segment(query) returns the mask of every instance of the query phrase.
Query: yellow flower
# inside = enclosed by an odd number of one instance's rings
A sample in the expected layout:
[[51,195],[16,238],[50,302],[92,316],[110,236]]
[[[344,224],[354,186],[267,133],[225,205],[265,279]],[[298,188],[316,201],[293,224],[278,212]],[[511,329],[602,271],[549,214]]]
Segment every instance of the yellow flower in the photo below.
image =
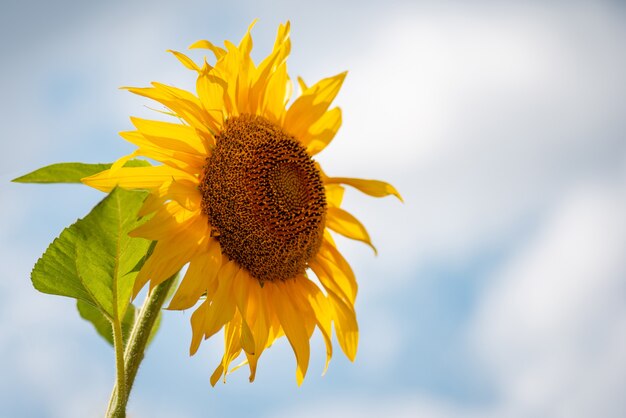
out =
[[[277,339],[285,334],[296,355],[296,382],[301,385],[308,367],[311,335],[317,326],[325,340],[327,354],[326,369],[332,354],[331,323],[345,356],[354,361],[358,342],[358,328],[354,307],[358,287],[352,269],[338,250],[328,230],[372,245],[367,231],[355,217],[340,208],[345,184],[373,196],[399,195],[391,185],[378,181],[326,176],[312,158],[330,143],[342,123],[340,108],[329,109],[347,73],[327,78],[309,87],[299,78],[302,93],[289,105],[292,89],[285,62],[291,48],[288,23],[279,27],[272,53],[256,66],[249,55],[252,48],[251,25],[238,47],[226,40],[224,49],[202,39],[189,47],[209,49],[217,60],[212,67],[205,59],[202,67],[180,52],[170,51],[188,68],[197,73],[196,94],[156,82],[147,88],[127,88],[132,92],[163,104],[180,123],[130,118],[137,131],[122,132],[120,136],[139,147],[133,153],[118,160],[111,169],[81,180],[88,185],[108,193],[115,187],[149,190],[150,194],[138,215],[152,217],[131,235],[157,241],[154,251],[139,273],[134,286],[135,296],[148,281],[151,289],[189,264],[168,309],[189,309],[201,301],[191,316],[192,338],[190,353],[194,354],[202,341],[224,328],[225,355],[210,379],[213,385],[229,372],[229,365],[243,352],[253,380],[260,355]],[[123,167],[124,163],[139,155],[163,164],[147,167]]]

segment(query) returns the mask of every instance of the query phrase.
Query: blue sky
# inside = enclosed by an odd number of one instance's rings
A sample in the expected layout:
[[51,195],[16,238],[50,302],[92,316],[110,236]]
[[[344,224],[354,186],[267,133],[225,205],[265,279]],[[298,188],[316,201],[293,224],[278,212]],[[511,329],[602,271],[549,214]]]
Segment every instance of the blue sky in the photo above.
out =
[[261,18],[253,32],[257,60],[270,50],[278,23],[291,19],[293,48],[288,70],[310,82],[349,69],[349,75],[336,102],[343,108],[344,123],[333,144],[318,157],[328,174],[383,179],[395,184],[405,198],[404,206],[391,199],[375,200],[352,193],[346,197],[346,207],[364,222],[380,252],[377,258],[361,244],[339,239],[339,247],[353,266],[361,285],[356,306],[362,335],[356,362],[351,364],[337,350],[327,374],[321,378],[325,351],[319,334],[313,337],[312,361],[303,387],[295,385],[295,360],[286,340],[275,344],[262,358],[255,383],[249,385],[245,370],[231,375],[227,383],[211,388],[208,377],[221,357],[222,338],[209,339],[194,357],[188,357],[190,312],[166,312],[161,330],[140,371],[128,409],[133,417],[380,417],[623,417],[626,413],[626,217],[626,50],[626,11],[619,2],[352,2],[323,1],[298,4],[288,1],[228,2],[53,2],[3,2],[0,8],[3,61],[0,72],[4,103],[0,133],[3,149],[0,165],[0,415],[27,417],[101,417],[114,379],[112,351],[76,313],[72,300],[40,294],[33,289],[28,276],[35,261],[63,228],[85,214],[102,195],[79,185],[17,185],[8,180],[38,167],[60,161],[110,162],[132,149],[116,133],[131,128],[129,116],[155,117],[151,103],[118,89],[126,85],[143,86],[154,80],[192,89],[195,77],[164,50],[183,50],[197,39],[239,40],[254,17]]

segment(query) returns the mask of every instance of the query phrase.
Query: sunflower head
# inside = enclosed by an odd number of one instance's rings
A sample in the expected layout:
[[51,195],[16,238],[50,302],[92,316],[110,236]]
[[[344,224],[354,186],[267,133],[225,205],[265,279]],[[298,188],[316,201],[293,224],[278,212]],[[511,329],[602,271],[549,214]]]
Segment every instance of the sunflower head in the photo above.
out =
[[252,276],[261,282],[292,279],[305,273],[308,261],[318,252],[323,236],[326,202],[324,189],[320,173],[306,149],[293,137],[261,116],[245,114],[226,120],[223,130],[216,136],[216,145],[207,161],[199,188],[202,195],[202,210],[207,216],[212,229],[211,234],[218,240],[224,254],[249,271]]
[[[154,287],[186,266],[185,274],[168,308],[173,309],[194,309],[191,319],[193,333],[190,352],[195,354],[201,341],[224,329],[225,353],[210,381],[214,384],[229,373],[231,363],[243,353],[250,369],[250,381],[254,380],[259,356],[278,338],[286,336],[296,355],[296,381],[301,384],[309,365],[309,340],[317,327],[326,341],[327,365],[332,355],[332,328],[344,353],[353,361],[357,351],[358,329],[354,307],[358,287],[352,269],[338,250],[329,230],[372,246],[367,231],[353,215],[340,208],[345,184],[374,197],[400,194],[390,185],[381,181],[326,176],[312,158],[330,143],[341,124],[341,109],[330,106],[345,79],[345,73],[323,79],[309,87],[300,79],[301,94],[291,102],[292,83],[287,73],[286,60],[291,48],[288,23],[280,26],[272,52],[257,65],[251,58],[252,41],[250,28],[238,46],[226,41],[224,49],[202,39],[190,47],[206,49],[214,55],[214,65],[205,59],[201,67],[183,53],[171,51],[184,66],[196,73],[196,91],[192,93],[157,82],[146,88],[128,88],[131,92],[153,99],[166,107],[168,113],[176,117],[175,123],[130,118],[137,129],[120,135],[138,147],[133,153],[118,160],[110,169],[82,180],[86,184],[107,192],[115,187],[148,190],[150,194],[137,216],[150,216],[132,235],[157,242],[153,252],[135,279],[134,295],[147,283]],[[125,162],[139,155],[160,163],[149,167],[124,167]]]

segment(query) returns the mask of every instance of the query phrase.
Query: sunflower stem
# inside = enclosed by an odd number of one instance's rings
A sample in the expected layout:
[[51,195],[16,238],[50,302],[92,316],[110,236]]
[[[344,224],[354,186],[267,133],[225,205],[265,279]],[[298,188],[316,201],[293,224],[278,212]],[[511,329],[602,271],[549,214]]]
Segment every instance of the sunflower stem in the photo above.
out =
[[[125,377],[123,381],[118,378],[116,385],[113,389],[106,416],[108,418],[125,418],[126,414],[126,407],[133,384],[141,362],[144,358],[144,354],[159,313],[175,280],[176,274],[162,283],[158,285],[148,294],[132,328],[124,353],[124,359],[122,368],[125,372]],[[124,389],[118,392],[117,387],[121,387]],[[117,352],[117,342],[116,344],[116,354]]]
[[[121,322],[117,317],[112,321],[113,337],[116,361],[116,383],[109,404],[109,409],[111,412],[111,407],[115,400],[120,400],[120,404],[125,404],[124,398],[126,397],[126,377],[124,355],[123,339],[122,335]],[[124,410],[120,412],[110,416],[123,418],[125,415]]]

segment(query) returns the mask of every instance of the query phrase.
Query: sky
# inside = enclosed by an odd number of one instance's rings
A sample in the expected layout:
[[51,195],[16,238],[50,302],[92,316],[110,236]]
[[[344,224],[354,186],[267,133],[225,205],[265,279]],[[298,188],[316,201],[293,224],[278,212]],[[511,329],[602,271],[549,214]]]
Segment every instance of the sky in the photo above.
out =
[[295,359],[285,339],[263,354],[254,384],[243,369],[212,389],[208,380],[222,353],[222,338],[208,339],[195,356],[189,358],[190,312],[164,312],[162,326],[139,371],[127,411],[133,417],[445,417],[626,417],[626,117],[626,10],[620,2],[360,1],[139,2],[7,1],[0,4],[2,119],[0,130],[0,292],[0,416],[78,418],[102,416],[114,381],[114,351],[78,316],[72,300],[38,293],[29,280],[31,267],[62,229],[87,213],[103,195],[82,185],[27,185],[10,183],[11,179],[44,165],[65,161],[110,162],[132,150],[116,133],[131,129],[130,116],[155,117],[154,104],[118,88],[159,81],[192,90],[195,77],[165,50],[182,50],[198,39],[239,41],[253,18],[260,18],[253,32],[256,62],[270,51],[278,23],[292,21],[290,74],[312,82],[348,69],[348,77],[336,101],[343,111],[343,125],[334,142],[318,156],[327,174],[387,180],[401,192],[406,203],[347,193],[344,206],[366,225],[379,252],[376,258],[367,246],[341,239],[337,242],[359,279],[357,306],[361,344],[354,364],[336,350],[327,374],[322,378],[325,350],[319,333],[312,338],[312,359],[304,385],[296,387]]

